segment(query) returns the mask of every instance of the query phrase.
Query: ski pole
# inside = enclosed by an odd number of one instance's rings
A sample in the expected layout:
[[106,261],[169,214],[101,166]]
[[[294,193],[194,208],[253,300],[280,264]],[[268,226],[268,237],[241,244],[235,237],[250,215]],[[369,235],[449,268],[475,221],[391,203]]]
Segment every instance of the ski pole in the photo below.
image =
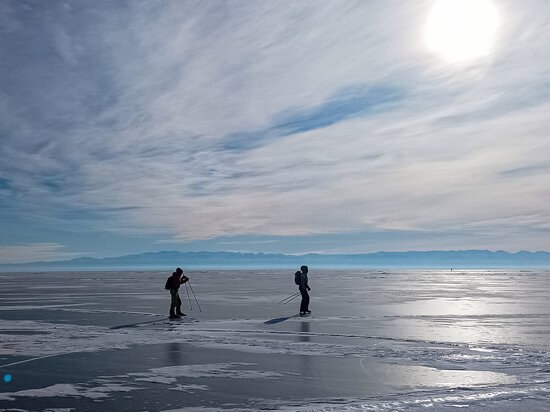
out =
[[190,298],[189,291],[187,283],[186,284],[186,290],[188,298],[188,300],[190,307],[191,312],[193,310],[192,308],[192,304]]
[[188,280],[189,286],[194,297],[198,307],[199,307],[199,311],[202,312],[202,310],[197,298],[196,297],[196,296],[193,289],[191,284]]
[[292,298],[291,298],[287,300],[284,302],[283,303],[283,304],[287,304],[288,303],[297,297],[300,296],[300,293],[295,294]]
[[282,299],[276,303],[280,304],[287,300],[288,299],[292,298],[292,297],[296,295],[295,294],[291,295]]
[[299,294],[301,293],[299,292],[296,293],[291,295],[277,302],[278,303],[282,303],[288,299],[292,299],[293,298]]
[[298,292],[294,294],[289,296],[286,298],[281,300],[280,303],[281,303],[285,304],[286,302],[291,300],[300,295],[300,292]]

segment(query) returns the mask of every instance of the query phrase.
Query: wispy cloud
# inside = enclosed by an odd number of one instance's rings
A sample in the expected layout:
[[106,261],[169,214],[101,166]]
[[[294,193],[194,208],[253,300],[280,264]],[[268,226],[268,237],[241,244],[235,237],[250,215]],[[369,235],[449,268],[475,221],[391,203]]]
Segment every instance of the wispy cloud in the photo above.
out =
[[[5,221],[16,217],[27,230],[36,232],[46,220],[73,232],[85,229],[106,233],[152,234],[185,242],[237,235],[294,236],[335,236],[339,233],[395,231],[415,233],[417,238],[392,237],[396,249],[411,245],[444,244],[446,240],[424,239],[420,234],[428,231],[449,240],[458,249],[479,235],[486,246],[520,248],[527,243],[522,233],[537,233],[528,247],[545,248],[550,217],[544,211],[549,200],[547,163],[550,98],[550,61],[543,52],[550,36],[547,6],[539,1],[497,3],[503,21],[498,44],[492,57],[467,67],[449,65],[427,52],[421,35],[431,1],[379,2],[261,2],[233,3],[177,1],[78,4],[53,1],[48,3],[3,2],[7,22],[0,43],[2,85],[0,91],[0,203]],[[504,230],[500,218],[516,229]],[[341,249],[336,243],[325,250]],[[448,235],[462,229],[463,235]]]
[[14,245],[0,246],[0,263],[17,263],[28,262],[34,260],[43,261],[62,260],[72,258],[82,253],[68,252],[65,247],[66,246],[54,243],[40,243],[38,244]]
[[512,168],[512,169],[503,170],[500,174],[504,177],[515,177],[513,176],[520,177],[525,176],[536,175],[540,174],[547,175],[550,173],[550,162],[542,162],[542,163],[521,167]]

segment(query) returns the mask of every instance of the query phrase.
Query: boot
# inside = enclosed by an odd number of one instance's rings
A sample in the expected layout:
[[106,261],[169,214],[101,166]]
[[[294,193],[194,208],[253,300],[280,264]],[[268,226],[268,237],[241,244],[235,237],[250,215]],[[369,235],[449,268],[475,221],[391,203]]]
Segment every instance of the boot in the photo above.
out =
[[169,319],[176,319],[180,317],[174,313],[174,310],[170,310]]
[[186,316],[182,311],[181,313],[181,309],[179,306],[176,310],[176,314],[178,317],[185,316]]

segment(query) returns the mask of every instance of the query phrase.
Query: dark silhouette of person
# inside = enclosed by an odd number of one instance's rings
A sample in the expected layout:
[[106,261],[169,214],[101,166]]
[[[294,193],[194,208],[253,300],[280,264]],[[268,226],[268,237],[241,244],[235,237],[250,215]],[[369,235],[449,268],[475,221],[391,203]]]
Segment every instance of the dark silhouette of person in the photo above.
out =
[[311,289],[308,284],[308,267],[304,265],[301,268],[299,291],[300,291],[302,297],[300,307],[300,317],[310,313],[309,306],[310,298],[308,293]]
[[182,269],[178,267],[176,270],[168,280],[168,284],[171,297],[171,301],[169,318],[172,319],[178,318],[182,316],[186,316],[181,310],[182,301],[179,296],[179,291],[180,285],[185,283],[189,281],[189,277],[185,276]]

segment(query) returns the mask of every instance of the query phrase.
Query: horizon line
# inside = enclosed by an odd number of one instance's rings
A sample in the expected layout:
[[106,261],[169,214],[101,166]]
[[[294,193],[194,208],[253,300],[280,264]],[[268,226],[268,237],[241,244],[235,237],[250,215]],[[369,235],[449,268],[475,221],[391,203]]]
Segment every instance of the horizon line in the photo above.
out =
[[297,257],[310,255],[323,256],[360,256],[380,254],[382,253],[389,254],[429,253],[471,252],[505,253],[511,255],[516,255],[522,253],[527,253],[532,254],[543,253],[550,254],[550,251],[540,250],[535,251],[525,250],[521,250],[514,252],[507,251],[502,249],[495,250],[485,249],[446,249],[444,250],[418,250],[396,251],[386,251],[382,250],[375,252],[349,253],[328,253],[310,252],[293,254],[281,253],[259,252],[214,251],[209,251],[205,250],[199,251],[185,251],[171,250],[153,251],[139,252],[109,257],[101,257],[81,256],[63,260],[45,260],[21,262],[0,262],[0,266],[20,266],[34,264],[44,264],[67,263],[82,259],[89,259],[98,261],[150,254],[174,253],[185,254],[199,254],[203,253],[220,254],[260,255]]

